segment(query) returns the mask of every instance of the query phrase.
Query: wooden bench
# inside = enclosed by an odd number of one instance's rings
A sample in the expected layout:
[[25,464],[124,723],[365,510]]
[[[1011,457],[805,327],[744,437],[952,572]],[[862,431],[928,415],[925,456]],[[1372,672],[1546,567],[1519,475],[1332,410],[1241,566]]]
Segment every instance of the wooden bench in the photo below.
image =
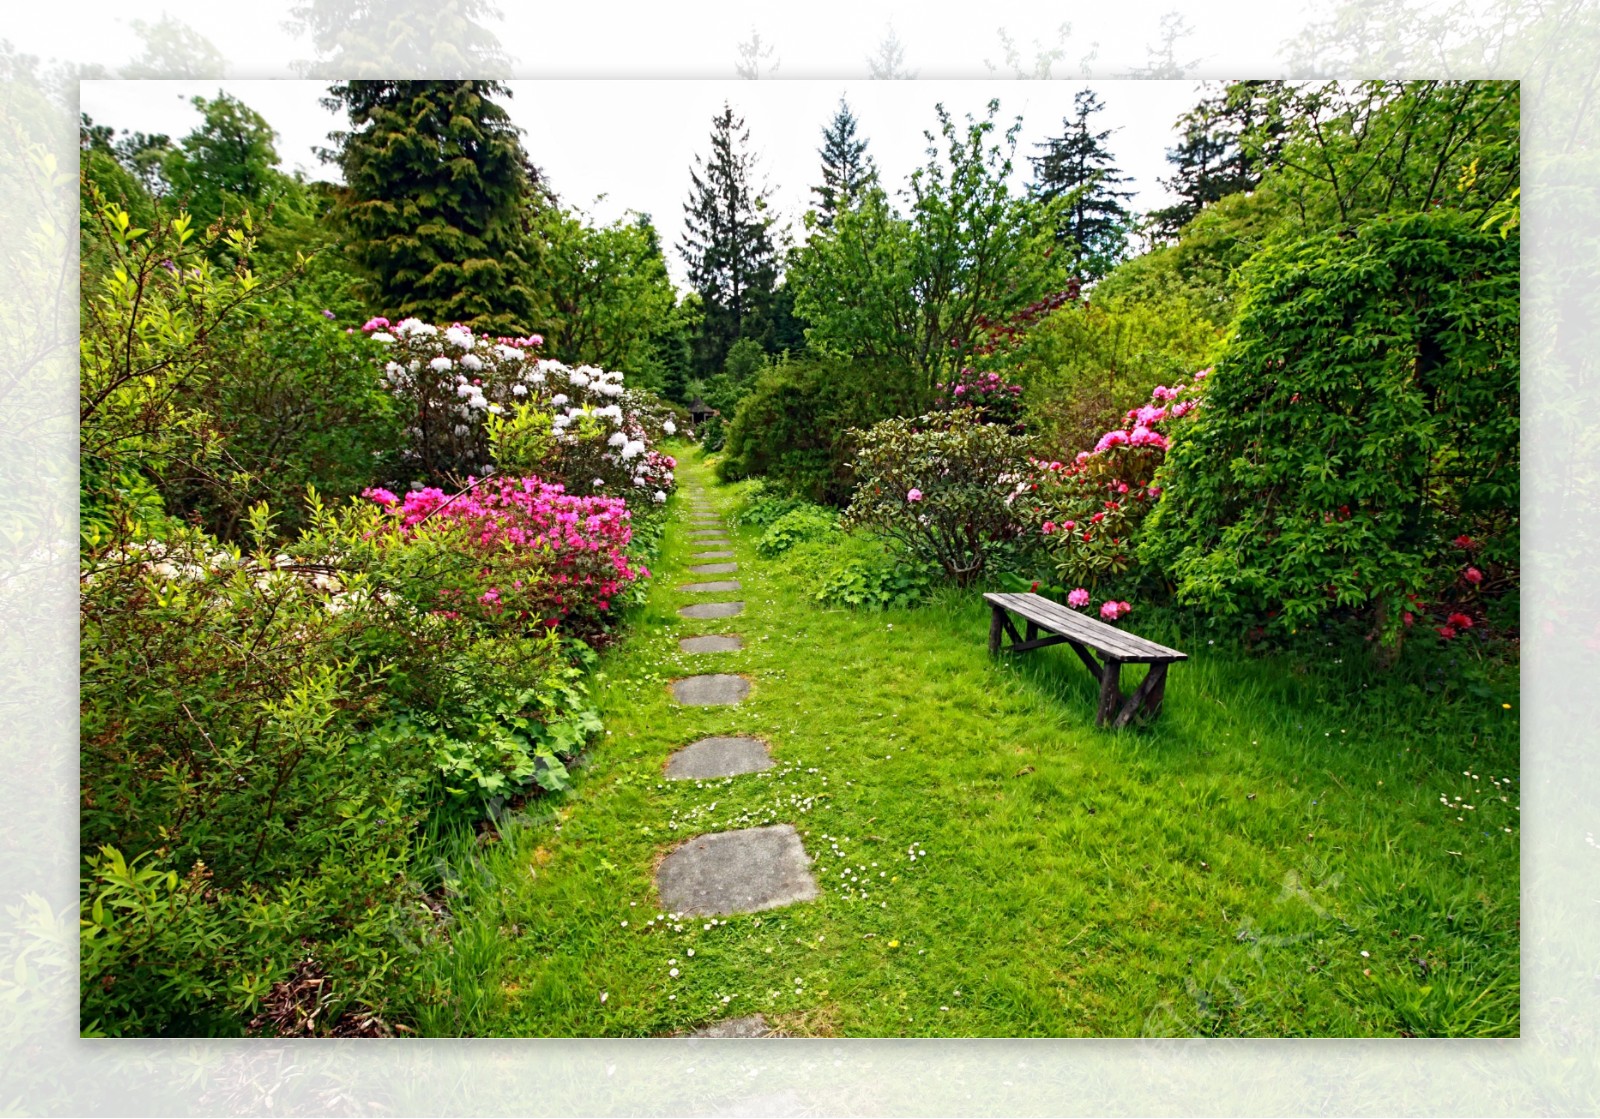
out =
[[[992,607],[989,646],[991,654],[1021,652],[1067,642],[1101,686],[1096,721],[1099,726],[1122,727],[1143,711],[1153,718],[1160,712],[1169,664],[1187,659],[1186,654],[1155,643],[1082,614],[1053,601],[1034,594],[985,593],[984,597]],[[1120,689],[1121,666],[1127,664],[1149,664],[1149,672],[1131,696],[1124,699]],[[1015,614],[1026,622],[1026,636],[1019,635],[1009,615]],[[1099,653],[1105,663],[1098,663],[1089,650]],[[1009,635],[1012,643],[1002,646],[1003,636]]]

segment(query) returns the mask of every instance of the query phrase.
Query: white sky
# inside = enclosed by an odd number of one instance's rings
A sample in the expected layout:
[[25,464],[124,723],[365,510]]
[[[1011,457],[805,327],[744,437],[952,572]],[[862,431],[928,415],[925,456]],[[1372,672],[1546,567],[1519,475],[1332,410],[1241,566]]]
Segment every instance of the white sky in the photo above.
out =
[[[775,211],[800,236],[800,215],[814,202],[808,188],[820,179],[817,149],[841,94],[847,96],[887,188],[897,191],[926,156],[925,131],[937,131],[935,103],[943,103],[959,122],[967,112],[980,118],[990,97],[1000,100],[998,132],[1022,115],[1014,176],[1018,189],[1032,176],[1027,157],[1045,137],[1058,134],[1078,89],[1092,87],[1105,105],[1097,127],[1114,129],[1107,144],[1130,181],[1135,209],[1152,209],[1169,201],[1156,179],[1171,173],[1164,156],[1176,117],[1196,100],[1196,81],[1031,82],[996,80],[888,82],[819,79],[790,81],[686,80],[515,80],[507,107],[528,151],[567,206],[584,209],[603,222],[635,209],[650,214],[661,233],[673,278],[685,285],[684,263],[676,251],[694,156],[708,152],[712,118],[727,99],[743,118]],[[281,165],[314,178],[337,178],[334,168],[320,163],[312,150],[345,121],[319,105],[327,84],[319,81],[226,79],[206,81],[88,81],[81,85],[81,106],[98,124],[181,137],[200,122],[190,99],[225,90],[259,112],[277,130]]]

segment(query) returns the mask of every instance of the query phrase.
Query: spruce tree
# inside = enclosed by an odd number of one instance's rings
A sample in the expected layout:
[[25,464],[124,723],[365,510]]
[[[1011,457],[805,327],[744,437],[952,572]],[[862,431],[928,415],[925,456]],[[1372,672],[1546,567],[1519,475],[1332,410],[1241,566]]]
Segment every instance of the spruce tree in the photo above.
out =
[[866,153],[867,140],[857,138],[857,120],[851,112],[846,100],[841,96],[838,109],[830,122],[823,130],[824,145],[818,150],[822,163],[822,185],[810,188],[819,200],[818,223],[823,229],[831,228],[835,216],[840,210],[848,208],[861,191],[877,180],[877,171],[871,156]]
[[503,334],[524,332],[535,326],[536,302],[525,280],[530,244],[524,210],[538,176],[523,150],[517,129],[493,96],[510,95],[501,83],[493,81],[348,81],[331,86],[326,106],[348,110],[352,130],[331,136],[337,146],[332,154],[346,180],[335,214],[346,240],[347,251],[366,276],[374,310],[391,317],[414,316],[436,322],[458,322]]
[[1112,130],[1093,131],[1089,119],[1104,108],[1093,91],[1085,88],[1074,97],[1075,116],[1064,118],[1062,135],[1038,145],[1044,154],[1030,158],[1035,173],[1034,196],[1044,201],[1064,200],[1064,209],[1057,230],[1057,240],[1072,247],[1077,278],[1090,281],[1102,277],[1124,257],[1131,215],[1124,203],[1133,193],[1118,187],[1129,179],[1117,169],[1105,144]]
[[709,157],[696,156],[690,197],[685,205],[686,229],[678,248],[688,265],[690,282],[701,298],[704,313],[696,366],[704,373],[719,371],[732,344],[740,338],[754,337],[766,343],[771,300],[778,277],[777,259],[764,197],[751,182],[754,160],[748,149],[748,129],[725,102],[724,110],[714,118]]
[[1156,233],[1167,239],[1175,239],[1182,228],[1206,206],[1232,193],[1255,189],[1265,172],[1278,158],[1285,126],[1277,105],[1281,83],[1263,80],[1236,81],[1207,95],[1176,122],[1182,134],[1177,146],[1167,151],[1167,159],[1177,168],[1173,177],[1160,182],[1181,199],[1175,205],[1150,213]]

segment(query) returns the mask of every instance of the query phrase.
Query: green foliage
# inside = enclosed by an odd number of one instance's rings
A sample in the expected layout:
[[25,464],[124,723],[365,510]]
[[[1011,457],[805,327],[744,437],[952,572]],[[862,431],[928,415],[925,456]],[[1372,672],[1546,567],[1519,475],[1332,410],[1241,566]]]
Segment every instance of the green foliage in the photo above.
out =
[[1209,363],[1223,334],[1182,291],[1168,288],[1141,294],[1142,299],[1111,295],[1059,308],[1029,330],[1014,349],[996,362],[1008,377],[1025,386],[1023,397],[1028,427],[1052,456],[1061,457],[1092,446],[1102,433],[1119,425],[1126,410],[1144,403],[1155,386],[1167,383]]
[[932,146],[928,163],[911,173],[908,215],[895,212],[882,189],[864,190],[858,206],[837,216],[831,230],[817,229],[790,261],[789,278],[796,291],[795,311],[809,323],[809,347],[834,359],[862,359],[912,372],[919,382],[919,408],[967,362],[985,319],[999,321],[1064,287],[1069,274],[1065,255],[1054,252],[1058,207],[1013,194],[1008,184],[1020,120],[1005,132],[1003,144],[991,141],[999,102],[990,101],[987,117],[959,129],[942,106],[937,107],[943,151]]
[[[1209,383],[1207,403],[1171,449],[1157,480],[1167,492],[1149,521],[1143,555],[1171,574],[1181,598],[1217,616],[1287,632],[1353,611],[1370,611],[1374,634],[1391,653],[1398,648],[1411,596],[1465,605],[1514,579],[1518,553],[1518,241],[1479,231],[1465,214],[1440,211],[1373,220],[1349,237],[1325,233],[1262,255],[1249,266],[1241,317]],[[1471,540],[1484,582],[1472,584],[1460,535]]]
[[703,423],[701,431],[701,443],[706,452],[716,452],[722,450],[725,444],[726,432],[724,423],[720,413],[714,413]]
[[860,442],[855,465],[857,483],[843,522],[847,529],[865,527],[898,544],[917,561],[938,566],[950,580],[964,587],[982,575],[990,559],[1008,542],[1019,539],[1032,522],[1026,483],[1028,441],[998,425],[974,422],[961,411],[882,421],[867,431],[855,433]]
[[395,320],[412,315],[429,322],[459,322],[495,334],[523,334],[533,326],[540,310],[528,285],[530,243],[521,226],[530,185],[527,156],[507,112],[493,100],[507,91],[496,81],[348,81],[331,85],[328,106],[348,111],[351,130],[337,135],[337,159],[346,184],[334,216],[347,238],[347,251],[367,281],[370,307]]
[[774,519],[757,543],[756,548],[761,555],[769,557],[784,553],[802,541],[816,539],[837,531],[839,522],[838,514],[832,510],[817,506],[806,504],[792,509]]
[[250,508],[261,501],[280,511],[278,529],[292,534],[302,526],[303,498],[309,487],[331,501],[354,496],[377,479],[397,479],[401,472],[398,456],[404,441],[402,417],[393,396],[382,389],[373,374],[370,343],[360,335],[348,335],[302,294],[298,282],[241,308],[208,337],[204,380],[195,386],[194,402],[216,420],[217,456],[198,470],[179,464],[165,472],[160,487],[173,514],[198,519],[211,531],[228,539],[237,536]]
[[651,340],[674,309],[676,298],[654,228],[645,214],[600,226],[587,216],[544,202],[532,209],[532,226],[541,247],[527,282],[547,310],[538,321],[548,356],[570,363],[631,370],[652,354]]
[[[107,530],[119,493],[145,492],[170,469],[209,470],[218,458],[221,434],[216,417],[200,405],[198,392],[210,379],[214,334],[247,303],[270,291],[245,264],[250,248],[249,225],[196,230],[188,214],[162,218],[152,229],[136,226],[127,210],[102,198],[93,183],[86,183],[85,216],[97,248],[83,260],[79,404],[81,521],[87,539]],[[225,253],[237,260],[231,270],[215,266],[212,258]]]
[[826,560],[821,562],[812,577],[814,601],[823,605],[882,610],[911,607],[924,599],[936,583],[940,574],[937,568],[925,563],[909,562],[879,544],[852,548],[835,545]]
[[898,415],[914,408],[919,393],[911,378],[872,362],[808,357],[785,359],[760,374],[751,393],[741,401],[727,432],[727,455],[717,469],[723,479],[761,476],[779,487],[817,503],[841,506],[848,501],[853,482],[849,461],[853,452],[850,428]]
[[280,195],[286,177],[276,170],[278,156],[273,144],[275,133],[261,115],[223,91],[214,98],[194,97],[190,103],[202,114],[202,123],[160,159],[160,172],[171,198],[204,226],[223,218],[236,221],[245,208],[259,214]]

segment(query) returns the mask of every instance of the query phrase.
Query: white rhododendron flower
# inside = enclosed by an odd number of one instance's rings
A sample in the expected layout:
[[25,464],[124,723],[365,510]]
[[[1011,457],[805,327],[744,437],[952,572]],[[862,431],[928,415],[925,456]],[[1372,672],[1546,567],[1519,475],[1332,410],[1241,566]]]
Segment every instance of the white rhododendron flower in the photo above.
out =
[[666,495],[664,491],[657,489],[653,495],[653,501],[657,504],[663,504],[666,500]]
[[463,348],[470,348],[473,343],[473,334],[468,328],[458,325],[454,325],[446,329],[445,334],[446,340]]
[[558,393],[551,399],[551,403],[556,406],[564,406],[569,402],[569,398],[566,394]]
[[666,435],[670,436],[676,433],[677,429],[675,423],[669,419],[663,423],[663,431]]
[[439,356],[432,359],[429,363],[429,367],[434,370],[442,372],[447,371],[453,368],[453,363],[450,358],[443,356]]
[[629,440],[622,447],[621,454],[624,459],[631,459],[643,453],[646,449],[645,443],[639,440]]
[[515,396],[520,397],[526,396],[528,391],[525,385],[517,384],[511,387],[511,391]]
[[619,431],[612,434],[608,440],[608,445],[615,447],[623,447],[628,441],[626,436],[623,432]]
[[481,371],[484,367],[484,363],[479,357],[471,353],[463,355],[460,359],[460,364],[465,368],[472,371]]
[[395,336],[387,332],[374,332],[371,336],[372,339],[381,343],[389,344],[395,342]]

